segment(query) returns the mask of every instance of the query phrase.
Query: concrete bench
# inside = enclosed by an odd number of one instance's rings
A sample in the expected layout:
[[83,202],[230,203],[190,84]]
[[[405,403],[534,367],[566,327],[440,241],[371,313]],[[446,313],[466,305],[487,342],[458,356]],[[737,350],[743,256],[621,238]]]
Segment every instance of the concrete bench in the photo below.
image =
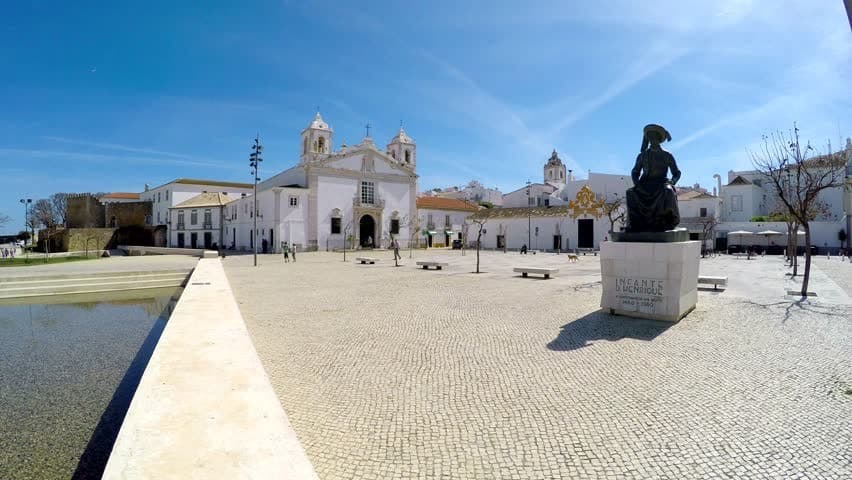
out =
[[360,262],[362,264],[375,264],[378,260],[378,259],[370,257],[356,257],[356,261]]
[[433,261],[418,261],[415,265],[420,266],[425,270],[429,270],[429,267],[434,267],[438,270],[440,270],[444,267],[448,267],[449,263],[444,263]]
[[719,285],[723,286],[727,286],[728,277],[724,276],[698,276],[698,284],[712,284],[715,291]]
[[528,274],[532,274],[543,275],[545,279],[549,279],[552,276],[556,276],[560,270],[556,268],[538,268],[520,267],[516,267],[512,270],[516,273],[521,273],[524,278],[528,277]]

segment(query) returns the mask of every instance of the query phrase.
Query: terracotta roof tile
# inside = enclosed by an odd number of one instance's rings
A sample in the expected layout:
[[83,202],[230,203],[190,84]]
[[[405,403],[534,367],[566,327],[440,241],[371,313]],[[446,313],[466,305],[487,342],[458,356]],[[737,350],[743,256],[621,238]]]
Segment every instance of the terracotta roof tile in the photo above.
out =
[[417,208],[430,209],[446,210],[469,211],[474,212],[480,209],[478,206],[462,200],[451,198],[427,196],[423,197],[418,197],[416,203]]

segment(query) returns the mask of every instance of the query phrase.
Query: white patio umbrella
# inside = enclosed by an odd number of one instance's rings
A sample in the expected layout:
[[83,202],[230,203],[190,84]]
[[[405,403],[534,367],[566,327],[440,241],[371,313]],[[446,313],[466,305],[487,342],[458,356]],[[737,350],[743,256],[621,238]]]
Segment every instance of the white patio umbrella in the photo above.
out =
[[742,236],[745,235],[751,235],[754,233],[753,232],[741,230],[736,231],[730,232],[729,231],[728,236],[735,235],[739,236],[740,240],[739,245],[742,246]]
[[765,236],[767,241],[767,248],[769,245],[769,239],[768,241],[769,236],[774,235],[783,235],[783,233],[781,232],[776,231],[772,230],[767,230],[759,232],[755,234]]

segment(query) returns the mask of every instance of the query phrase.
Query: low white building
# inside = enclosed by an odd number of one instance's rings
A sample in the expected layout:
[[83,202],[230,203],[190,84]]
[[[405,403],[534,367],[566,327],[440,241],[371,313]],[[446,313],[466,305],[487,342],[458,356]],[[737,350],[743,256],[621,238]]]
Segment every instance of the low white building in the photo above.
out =
[[457,199],[425,196],[417,198],[418,220],[418,225],[420,229],[420,236],[421,243],[429,247],[451,247],[454,240],[463,240],[463,230],[468,216],[479,210],[479,206]]
[[318,113],[301,134],[299,161],[293,167],[271,176],[258,185],[257,229],[254,230],[254,199],[249,196],[236,201],[226,218],[226,246],[240,250],[252,250],[256,240],[260,251],[265,243],[268,251],[279,251],[282,242],[287,242],[301,250],[334,249],[342,248],[346,242],[365,249],[385,245],[390,235],[398,236],[403,246],[410,237],[409,226],[416,213],[417,182],[416,165],[416,144],[401,127],[383,150],[378,149],[369,135],[356,145],[333,149],[333,131]]
[[463,187],[449,187],[436,191],[429,191],[424,193],[424,196],[432,196],[457,199],[466,201],[471,203],[478,204],[482,202],[486,202],[490,203],[494,206],[503,206],[503,195],[498,188],[487,188],[477,181],[473,180]]
[[174,221],[169,229],[169,245],[178,248],[194,248],[216,249],[225,245],[222,239],[225,237],[224,224],[224,217],[227,204],[233,200],[225,193],[215,192],[207,192],[195,196],[174,206],[169,208],[170,216]]
[[[169,231],[176,227],[176,219],[169,217],[171,208],[200,194],[217,192],[226,194],[230,198],[236,198],[243,194],[248,194],[252,192],[252,185],[246,183],[212,180],[178,178],[165,184],[152,188],[145,184],[145,189],[138,197],[143,201],[150,201],[152,205],[152,219],[151,224],[156,226],[163,225],[167,227],[166,235],[170,242],[178,237],[170,235]],[[177,245],[171,243],[167,246],[173,247]]]

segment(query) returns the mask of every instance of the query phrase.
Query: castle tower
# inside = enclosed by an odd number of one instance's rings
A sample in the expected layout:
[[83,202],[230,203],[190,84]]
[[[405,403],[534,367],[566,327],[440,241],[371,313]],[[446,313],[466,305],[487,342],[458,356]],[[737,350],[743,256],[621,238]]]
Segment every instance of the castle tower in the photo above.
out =
[[313,120],[301,133],[301,149],[300,162],[304,164],[314,159],[319,155],[331,154],[332,148],[333,130],[323,119],[318,111]]

